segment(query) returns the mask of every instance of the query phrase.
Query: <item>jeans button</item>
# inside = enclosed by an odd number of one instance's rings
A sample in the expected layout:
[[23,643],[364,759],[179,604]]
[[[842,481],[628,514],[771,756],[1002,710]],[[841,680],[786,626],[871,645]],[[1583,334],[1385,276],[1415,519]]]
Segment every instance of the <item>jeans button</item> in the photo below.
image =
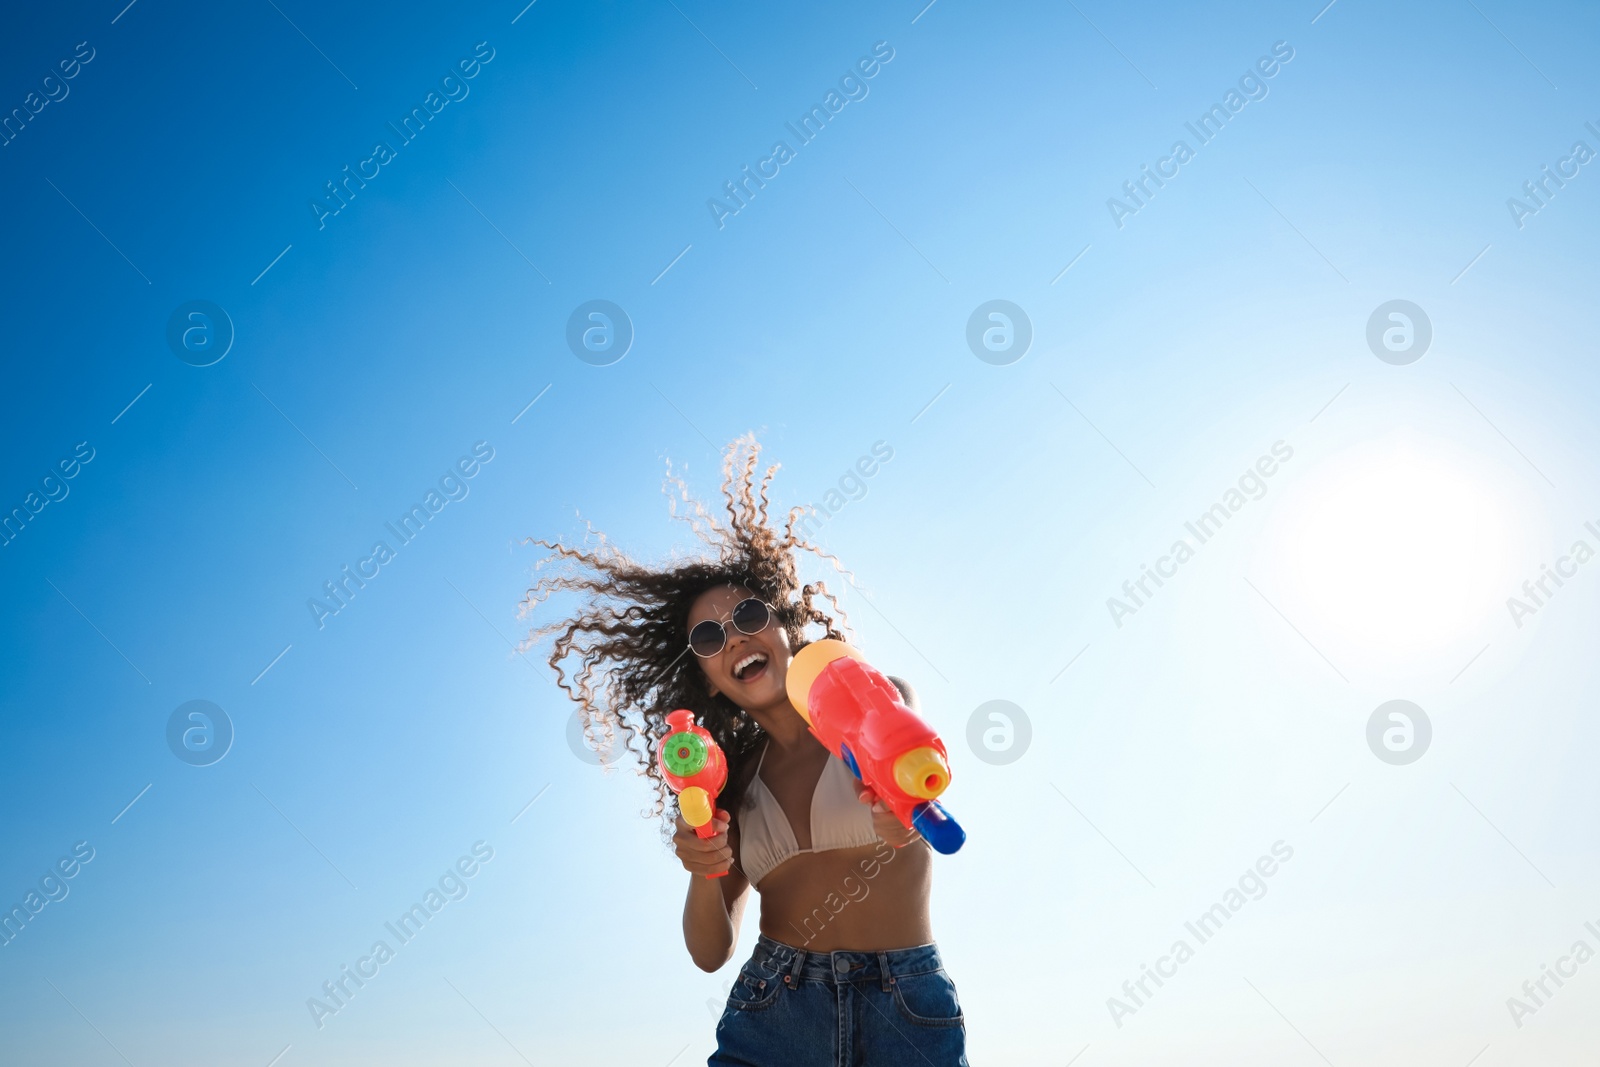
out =
[[850,969],[850,965],[845,959],[838,959],[835,964],[835,969],[837,973],[842,974],[847,973]]

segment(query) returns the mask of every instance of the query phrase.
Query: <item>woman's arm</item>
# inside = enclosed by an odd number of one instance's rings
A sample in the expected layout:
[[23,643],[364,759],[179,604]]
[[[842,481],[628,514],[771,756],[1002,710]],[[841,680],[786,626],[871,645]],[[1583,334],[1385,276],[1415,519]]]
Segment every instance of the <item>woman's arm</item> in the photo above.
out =
[[[743,872],[733,866],[734,846],[727,817],[719,811],[713,823],[719,832],[710,838],[700,839],[680,816],[674,840],[678,856],[691,875],[683,916],[683,930],[686,946],[694,963],[707,972],[717,971],[730,960],[737,942],[744,909],[749,897],[750,884]],[[728,872],[722,877],[705,877],[720,871]]]

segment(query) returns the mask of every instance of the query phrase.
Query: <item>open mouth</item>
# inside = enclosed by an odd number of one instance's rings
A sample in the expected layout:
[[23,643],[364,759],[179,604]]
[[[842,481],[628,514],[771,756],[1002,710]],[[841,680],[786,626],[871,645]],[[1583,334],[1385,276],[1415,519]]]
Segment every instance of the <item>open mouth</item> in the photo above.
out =
[[738,661],[733,668],[732,673],[735,678],[743,682],[753,681],[761,676],[767,668],[768,658],[765,653],[757,652],[752,652]]

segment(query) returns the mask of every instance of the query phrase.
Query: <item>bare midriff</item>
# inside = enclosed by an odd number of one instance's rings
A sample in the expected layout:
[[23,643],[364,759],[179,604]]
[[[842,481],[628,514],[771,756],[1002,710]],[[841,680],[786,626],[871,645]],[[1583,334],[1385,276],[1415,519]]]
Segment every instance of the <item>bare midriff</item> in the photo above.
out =
[[810,951],[828,952],[839,950],[872,951],[905,948],[933,943],[929,911],[932,872],[931,849],[919,839],[897,850],[886,844],[795,854],[765,876],[759,886],[761,932],[774,940]]

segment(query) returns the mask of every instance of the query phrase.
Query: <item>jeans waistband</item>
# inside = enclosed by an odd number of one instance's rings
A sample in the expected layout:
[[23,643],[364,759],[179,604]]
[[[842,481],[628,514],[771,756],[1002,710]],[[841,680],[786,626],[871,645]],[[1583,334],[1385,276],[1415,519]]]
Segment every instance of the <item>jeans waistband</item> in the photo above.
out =
[[783,944],[764,935],[759,936],[750,963],[764,978],[785,980],[791,983],[803,981],[839,982],[872,981],[887,985],[891,979],[939,971],[944,964],[935,944],[880,951],[841,950],[829,952],[816,952]]

